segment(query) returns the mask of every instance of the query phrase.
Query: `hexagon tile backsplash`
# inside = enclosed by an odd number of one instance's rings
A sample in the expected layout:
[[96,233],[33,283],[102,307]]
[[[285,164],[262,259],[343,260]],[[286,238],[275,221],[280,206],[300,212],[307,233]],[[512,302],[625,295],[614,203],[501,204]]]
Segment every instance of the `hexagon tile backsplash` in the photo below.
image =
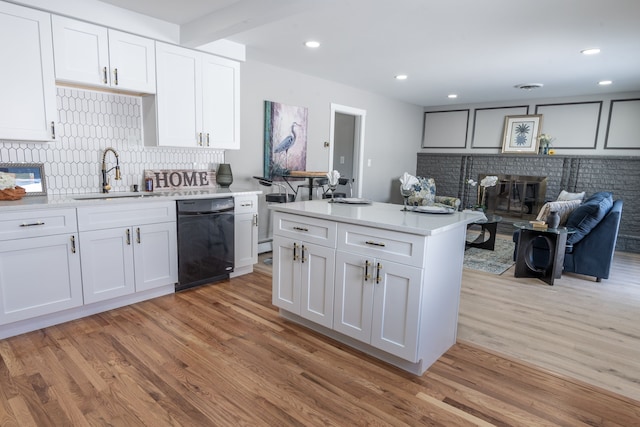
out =
[[[56,126],[57,137],[55,141],[44,143],[15,142],[0,140],[0,163],[44,163],[48,194],[68,194],[101,192],[101,170],[102,154],[108,146],[118,151],[122,181],[113,181],[113,171],[110,175],[113,191],[131,191],[132,185],[137,184],[143,189],[143,174],[145,169],[211,169],[224,161],[224,151],[201,148],[145,147],[143,143],[142,108],[141,97],[72,88],[57,87],[58,122]],[[107,169],[115,166],[115,159],[111,153],[106,156]]]

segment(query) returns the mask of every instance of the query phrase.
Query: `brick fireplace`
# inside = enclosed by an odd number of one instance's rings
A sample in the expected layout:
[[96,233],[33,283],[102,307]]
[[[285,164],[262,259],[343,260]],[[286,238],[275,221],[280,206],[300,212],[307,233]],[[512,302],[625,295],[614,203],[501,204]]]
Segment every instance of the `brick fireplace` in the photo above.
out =
[[[463,154],[417,153],[416,175],[435,178],[437,194],[444,195],[457,196],[466,204],[477,204],[477,188],[469,189],[465,182],[469,178],[478,179],[482,175],[495,175],[525,177],[546,177],[544,188],[541,181],[537,191],[542,200],[555,200],[562,189],[571,192],[585,191],[587,195],[600,191],[611,191],[615,199],[624,199],[624,204],[617,244],[617,250],[640,253],[640,204],[640,157],[622,156],[516,155],[494,154]],[[506,218],[500,226],[500,231],[506,233],[513,231],[512,222],[522,220],[523,216],[514,216],[512,212],[504,213],[496,212]],[[540,199],[528,209],[534,211],[523,215],[537,215],[540,204]],[[525,206],[527,205],[525,190]]]

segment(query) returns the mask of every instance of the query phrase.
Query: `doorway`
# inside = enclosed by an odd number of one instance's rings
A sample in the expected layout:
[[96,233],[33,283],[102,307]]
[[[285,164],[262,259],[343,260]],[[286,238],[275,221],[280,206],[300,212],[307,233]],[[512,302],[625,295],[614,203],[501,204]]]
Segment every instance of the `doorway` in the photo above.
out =
[[331,104],[331,116],[329,166],[329,170],[338,170],[341,176],[354,179],[353,187],[354,197],[361,197],[362,191],[363,164],[364,142],[366,110],[335,104]]

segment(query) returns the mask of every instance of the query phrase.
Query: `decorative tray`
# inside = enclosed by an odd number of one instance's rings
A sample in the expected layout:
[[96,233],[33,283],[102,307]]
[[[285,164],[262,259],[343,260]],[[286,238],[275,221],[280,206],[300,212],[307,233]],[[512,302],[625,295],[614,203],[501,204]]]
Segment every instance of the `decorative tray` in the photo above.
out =
[[372,204],[371,200],[369,200],[361,198],[332,198],[332,203],[356,204]]
[[451,214],[455,212],[455,209],[447,207],[433,206],[416,206],[413,211],[416,212],[420,213],[439,214]]

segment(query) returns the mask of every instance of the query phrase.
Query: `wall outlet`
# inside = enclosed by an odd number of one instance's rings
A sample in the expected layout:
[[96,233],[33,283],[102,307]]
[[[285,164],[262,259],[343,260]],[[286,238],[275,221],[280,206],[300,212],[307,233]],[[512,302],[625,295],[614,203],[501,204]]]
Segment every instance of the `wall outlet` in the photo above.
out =
[[368,159],[367,162],[367,166],[370,167],[372,166],[372,159]]
[[344,156],[340,156],[340,164],[344,164],[345,162],[345,158]]

